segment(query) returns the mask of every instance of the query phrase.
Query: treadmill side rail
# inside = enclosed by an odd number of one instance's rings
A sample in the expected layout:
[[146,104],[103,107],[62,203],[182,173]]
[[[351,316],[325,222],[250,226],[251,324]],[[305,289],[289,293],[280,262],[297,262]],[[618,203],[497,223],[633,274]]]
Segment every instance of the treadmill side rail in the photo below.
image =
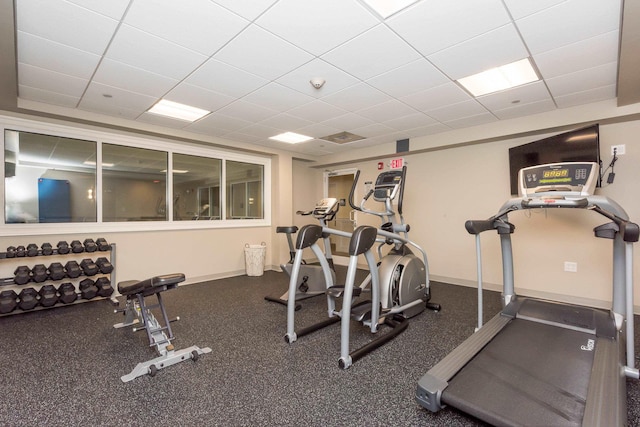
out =
[[437,412],[444,407],[441,401],[441,394],[448,385],[448,381],[463,367],[513,319],[500,313],[495,316],[480,329],[461,344],[431,369],[419,380],[416,392],[416,400],[420,405],[433,412]]

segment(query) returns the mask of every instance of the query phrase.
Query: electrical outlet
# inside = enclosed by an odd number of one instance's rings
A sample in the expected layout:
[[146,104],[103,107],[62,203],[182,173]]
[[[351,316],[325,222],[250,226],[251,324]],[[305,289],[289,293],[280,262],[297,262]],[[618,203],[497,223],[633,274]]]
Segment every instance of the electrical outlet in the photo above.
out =
[[575,262],[564,261],[564,271],[569,272],[577,272],[577,263]]
[[616,151],[616,155],[624,155],[625,153],[626,145],[624,144],[620,144],[622,145],[615,145],[611,146],[611,155],[615,154],[614,153],[614,149]]

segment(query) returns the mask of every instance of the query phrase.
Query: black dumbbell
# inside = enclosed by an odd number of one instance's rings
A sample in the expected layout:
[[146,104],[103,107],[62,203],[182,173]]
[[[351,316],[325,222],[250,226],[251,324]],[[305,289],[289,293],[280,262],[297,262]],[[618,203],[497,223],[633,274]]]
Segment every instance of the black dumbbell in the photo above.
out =
[[70,250],[68,243],[65,241],[59,241],[57,245],[57,253],[62,255],[67,254],[71,251]]
[[14,282],[19,285],[23,285],[27,283],[31,280],[31,272],[28,266],[18,266],[14,272]]
[[98,247],[96,243],[93,239],[89,238],[88,238],[84,240],[83,244],[85,252],[90,252],[88,253],[94,252],[98,250]]
[[106,274],[110,274],[113,270],[113,266],[110,262],[106,257],[100,257],[95,262],[99,269],[101,273]]
[[64,278],[66,274],[63,265],[59,262],[54,262],[49,265],[48,272],[49,279],[57,281],[58,280],[60,280]]
[[50,307],[55,305],[58,301],[57,291],[54,286],[49,284],[50,285],[43,285],[40,289],[38,293],[40,297],[39,302],[41,306],[46,307]]
[[70,245],[72,253],[80,253],[84,252],[84,247],[82,244],[79,240],[73,240]]
[[6,258],[12,258],[16,257],[16,247],[14,246],[8,246],[6,250]]
[[12,312],[17,306],[17,300],[18,296],[15,291],[11,290],[4,290],[0,292],[0,314],[4,314]]
[[41,251],[42,255],[48,256],[53,254],[53,249],[51,243],[46,242],[41,245]]
[[38,252],[38,247],[36,244],[32,243],[29,243],[26,248],[26,252],[27,256],[32,257],[37,256],[39,251]]
[[93,280],[89,278],[84,278],[79,284],[79,289],[81,294],[81,298],[89,300],[96,297],[98,293],[98,289],[95,284]]
[[26,248],[22,245],[16,247],[16,256],[19,257],[25,257],[26,255]]
[[37,283],[39,283],[43,282],[47,279],[48,275],[46,266],[42,264],[35,264],[31,271],[31,276],[33,281]]
[[75,286],[69,282],[65,282],[60,285],[58,289],[59,296],[58,301],[64,304],[69,304],[76,301],[77,297]]
[[79,277],[82,272],[82,271],[76,260],[69,260],[65,265],[66,276],[70,278],[75,278]]
[[18,306],[21,310],[31,310],[37,306],[39,302],[38,301],[38,293],[33,287],[29,287],[21,290],[18,296],[19,299]]
[[97,238],[96,240],[96,244],[98,248],[99,251],[106,251],[110,250],[110,246],[105,238]]
[[114,291],[109,278],[105,277],[101,277],[96,280],[95,284],[98,290],[97,295],[101,297],[108,297],[112,295]]
[[83,259],[80,264],[80,266],[85,275],[90,276],[92,276],[98,273],[99,269],[92,259],[86,258],[88,259]]

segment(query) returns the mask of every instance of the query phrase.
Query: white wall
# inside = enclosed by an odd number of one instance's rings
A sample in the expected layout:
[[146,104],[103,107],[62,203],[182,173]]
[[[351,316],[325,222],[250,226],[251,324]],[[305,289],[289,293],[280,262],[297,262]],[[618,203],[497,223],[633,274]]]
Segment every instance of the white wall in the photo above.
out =
[[[408,163],[408,174],[404,205],[405,219],[412,227],[410,237],[427,250],[432,278],[458,284],[475,286],[476,274],[475,240],[464,230],[464,222],[469,219],[484,219],[496,213],[500,206],[510,197],[509,184],[508,148],[543,138],[546,134],[415,154],[403,155]],[[595,239],[592,228],[609,221],[593,212],[566,210],[535,211],[511,213],[510,220],[517,228],[513,238],[515,266],[516,290],[523,294],[606,307],[611,299],[611,240]],[[640,222],[640,200],[637,196],[640,182],[640,147],[635,137],[640,131],[640,120],[600,126],[601,152],[605,166],[610,162],[610,145],[626,144],[627,155],[621,156],[615,167],[616,176],[614,184],[597,189],[597,193],[613,198],[625,208],[631,219]],[[502,282],[502,271],[499,242],[496,232],[483,233],[484,278],[489,288],[500,289]],[[340,164],[339,168],[354,166],[362,169],[361,182],[375,179],[377,160],[369,160],[346,165]],[[565,260],[578,263],[578,273],[571,273],[563,270]],[[635,281],[635,305],[640,307],[640,287]],[[636,247],[635,255],[636,273],[640,262],[640,252]],[[294,186],[294,199],[300,194]],[[309,189],[304,190],[307,198]]]

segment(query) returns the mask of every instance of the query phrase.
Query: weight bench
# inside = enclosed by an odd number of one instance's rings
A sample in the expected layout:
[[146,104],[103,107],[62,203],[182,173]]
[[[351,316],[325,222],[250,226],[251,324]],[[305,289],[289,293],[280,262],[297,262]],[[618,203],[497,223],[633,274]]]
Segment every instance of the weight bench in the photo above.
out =
[[[196,361],[200,355],[212,351],[207,347],[202,349],[196,346],[176,351],[171,343],[174,338],[170,325],[171,321],[177,321],[180,317],[170,320],[167,315],[162,299],[162,292],[176,288],[180,282],[185,280],[184,274],[178,273],[152,277],[143,281],[133,280],[118,283],[118,292],[127,298],[125,308],[114,310],[125,314],[125,321],[114,325],[116,329],[128,326],[139,325],[134,327],[132,331],[146,330],[150,348],[155,346],[159,356],[151,360],[137,364],[135,368],[128,374],[121,377],[122,382],[127,382],[143,375],[148,374],[153,377],[159,370],[189,359]],[[149,305],[144,299],[155,295],[158,303]],[[163,318],[159,320],[153,314],[152,309],[159,309]]]

